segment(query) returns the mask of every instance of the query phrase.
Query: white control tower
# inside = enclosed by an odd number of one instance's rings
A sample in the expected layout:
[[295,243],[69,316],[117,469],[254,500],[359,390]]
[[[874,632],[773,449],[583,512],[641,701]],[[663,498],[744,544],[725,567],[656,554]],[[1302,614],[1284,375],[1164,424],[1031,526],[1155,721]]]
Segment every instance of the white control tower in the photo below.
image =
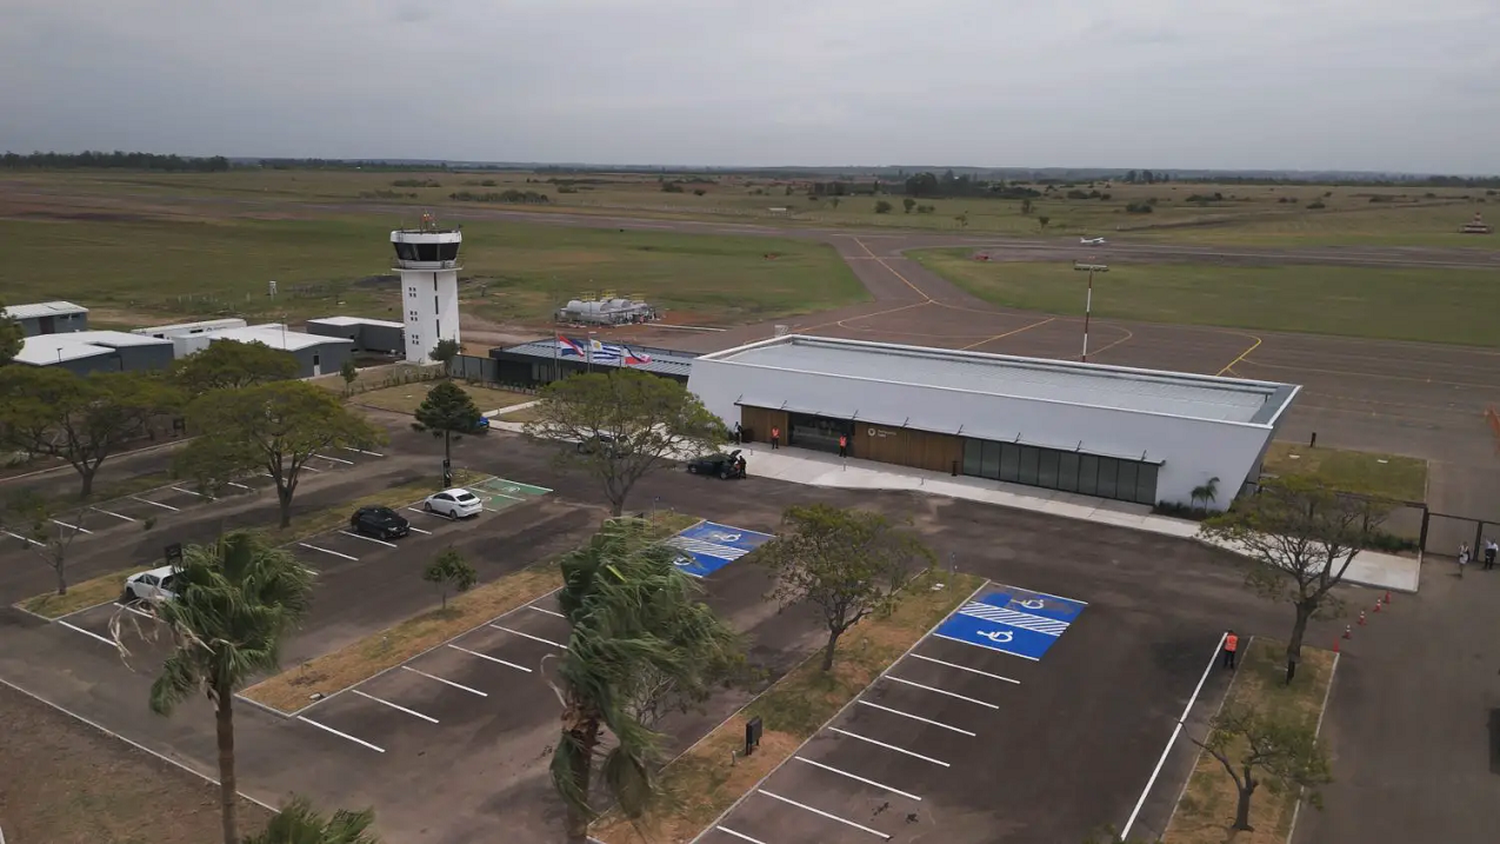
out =
[[400,275],[401,310],[404,316],[406,355],[407,362],[421,364],[431,363],[429,354],[441,339],[459,341],[458,273],[462,268],[458,259],[462,236],[460,230],[439,228],[431,214],[424,214],[419,228],[394,230],[390,237],[396,254],[395,269]]

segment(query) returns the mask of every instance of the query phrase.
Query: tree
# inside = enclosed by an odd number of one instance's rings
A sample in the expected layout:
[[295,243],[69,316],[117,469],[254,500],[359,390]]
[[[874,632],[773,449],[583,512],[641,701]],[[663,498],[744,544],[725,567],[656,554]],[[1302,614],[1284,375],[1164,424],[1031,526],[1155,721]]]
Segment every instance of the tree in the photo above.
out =
[[642,477],[674,460],[712,450],[728,440],[724,424],[678,381],[623,368],[611,373],[580,374],[549,384],[541,393],[535,420],[525,426],[526,433],[536,438],[579,442],[579,449],[562,453],[561,460],[578,464],[602,480],[614,517],[622,514],[630,491]]
[[1245,831],[1253,830],[1249,820],[1251,797],[1263,783],[1274,790],[1291,787],[1309,789],[1312,805],[1320,805],[1318,787],[1331,781],[1327,756],[1315,734],[1315,728],[1285,715],[1266,713],[1238,704],[1229,704],[1214,718],[1206,741],[1192,740],[1220,763],[1235,783],[1238,795],[1236,813],[1231,829]]
[[1211,478],[1204,484],[1193,488],[1190,493],[1190,506],[1196,508],[1200,500],[1205,508],[1216,501],[1218,488],[1219,478],[1216,476]]
[[1295,611],[1295,622],[1286,649],[1288,661],[1298,659],[1307,624],[1323,610],[1337,608],[1328,593],[1340,582],[1358,550],[1368,546],[1391,508],[1389,501],[1342,494],[1308,479],[1293,476],[1265,482],[1258,493],[1237,503],[1231,510],[1204,522],[1199,531],[1209,541],[1224,545],[1250,559],[1246,584],[1268,599],[1291,603]]
[[969,219],[968,212],[965,211],[955,217],[955,220],[960,228],[967,228],[969,224]]
[[373,810],[354,811],[338,810],[328,819],[318,814],[306,798],[295,796],[268,821],[262,832],[244,838],[243,844],[378,844],[378,838],[370,831],[374,818]]
[[893,207],[891,203],[885,200],[880,200],[875,203],[874,210],[876,214],[886,214],[890,212]]
[[358,378],[358,370],[352,359],[346,359],[341,365],[339,374],[345,385],[345,396],[351,395],[353,384]]
[[846,631],[871,613],[889,611],[897,602],[902,588],[934,563],[934,556],[915,534],[901,528],[879,513],[814,504],[787,508],[783,516],[784,533],[757,549],[757,560],[771,571],[776,581],[771,594],[783,607],[807,600],[819,609],[828,632],[821,670],[832,670],[837,642]]
[[65,595],[68,587],[67,564],[70,547],[77,537],[86,531],[86,522],[89,512],[87,507],[79,507],[71,511],[58,510],[53,503],[33,491],[23,491],[12,498],[0,516],[0,528],[18,536],[25,545],[39,555],[55,574],[56,595]]
[[[551,764],[551,777],[566,806],[568,841],[585,842],[589,823],[596,815],[589,795],[595,781],[628,819],[639,819],[654,799],[662,736],[637,718],[644,685],[665,683],[687,695],[705,696],[724,676],[739,654],[739,639],[698,597],[700,587],[674,565],[680,552],[661,542],[661,531],[645,519],[620,518],[608,520],[589,544],[562,559],[563,586],[558,602],[572,629],[554,687],[563,710],[561,732]],[[607,750],[600,747],[604,730],[615,739]]]
[[[280,642],[307,611],[313,576],[290,552],[272,547],[263,537],[250,532],[236,531],[226,534],[211,546],[187,546],[175,578],[175,599],[147,602],[146,609],[170,635],[173,646],[149,692],[151,710],[167,717],[193,693],[204,693],[215,709],[224,844],[238,843],[233,706],[235,693],[247,682],[278,667]],[[120,619],[118,615],[112,626],[119,642]]]
[[828,201],[832,208],[837,209],[841,201],[839,197],[835,196]]
[[419,432],[426,432],[443,439],[445,451],[445,466],[451,465],[451,442],[461,438],[462,434],[472,432],[481,414],[470,395],[461,387],[449,380],[444,380],[433,386],[417,409],[412,428]]
[[916,200],[909,196],[901,200],[904,208],[904,213],[910,214],[912,210],[917,204]]
[[1037,220],[1041,229],[1045,229],[1050,223],[1050,217],[1045,215],[1037,216]]
[[254,471],[266,473],[274,480],[280,509],[280,528],[289,527],[291,504],[306,462],[320,452],[343,447],[368,448],[384,441],[383,432],[344,405],[328,391],[302,381],[276,381],[235,389],[218,390],[195,399],[187,412],[195,430],[202,432],[178,455],[177,471],[207,489],[218,489],[239,476]]
[[207,348],[174,362],[171,372],[172,378],[190,400],[213,390],[241,388],[276,381],[288,380],[296,377],[300,368],[295,356],[284,350],[274,349],[259,341],[245,342],[219,340],[210,342]]
[[442,365],[442,373],[444,378],[451,378],[451,363],[461,352],[460,344],[456,340],[446,339],[438,342],[429,353],[429,359]]
[[82,378],[65,369],[51,367],[7,366],[0,369],[0,444],[35,455],[55,457],[67,461],[81,477],[80,498],[87,498],[92,492],[94,479],[104,460],[122,450],[129,441],[147,433],[153,416],[177,404],[174,392],[153,374],[136,372],[100,372]]
[[460,593],[466,592],[476,584],[478,579],[475,569],[466,561],[461,552],[450,546],[441,552],[423,572],[423,580],[434,584],[440,589],[442,608],[446,609],[446,598],[450,589]]
[[1030,198],[1027,199],[1022,199],[1020,205],[1020,211],[1022,215],[1030,215],[1034,206]]
[[0,300],[0,366],[7,364],[20,352],[24,345],[25,333],[20,323],[9,315],[3,300]]

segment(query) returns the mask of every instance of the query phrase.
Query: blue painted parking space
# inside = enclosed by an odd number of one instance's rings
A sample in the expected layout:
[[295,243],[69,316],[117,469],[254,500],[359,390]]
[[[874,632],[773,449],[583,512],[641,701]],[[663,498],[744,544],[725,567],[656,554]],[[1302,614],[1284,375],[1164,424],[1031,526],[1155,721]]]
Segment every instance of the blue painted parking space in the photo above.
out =
[[706,577],[772,539],[773,535],[713,522],[704,521],[682,531],[666,542],[684,552],[678,566],[684,573],[701,578]]
[[987,589],[961,607],[938,627],[935,636],[1009,654],[1038,662],[1087,605],[1083,602],[1006,586],[996,586]]

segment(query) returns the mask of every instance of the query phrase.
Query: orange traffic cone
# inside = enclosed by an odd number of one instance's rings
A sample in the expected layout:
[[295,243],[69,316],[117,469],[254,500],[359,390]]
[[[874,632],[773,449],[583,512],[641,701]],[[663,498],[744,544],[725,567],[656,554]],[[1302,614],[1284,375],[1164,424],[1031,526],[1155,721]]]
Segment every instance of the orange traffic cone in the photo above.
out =
[[1333,648],[1333,652],[1336,654],[1340,653],[1340,639],[1336,637]]
[[1377,600],[1374,607],[1374,612],[1377,613],[1381,612],[1382,603],[1380,600]]
[[1390,592],[1391,591],[1387,590],[1384,595],[1383,602],[1384,604],[1389,605],[1391,601]]
[[1352,630],[1351,626],[1346,624],[1346,628],[1342,638],[1347,640],[1352,638]]
[[1366,614],[1363,610],[1359,614],[1357,623],[1361,626],[1364,626],[1366,623]]

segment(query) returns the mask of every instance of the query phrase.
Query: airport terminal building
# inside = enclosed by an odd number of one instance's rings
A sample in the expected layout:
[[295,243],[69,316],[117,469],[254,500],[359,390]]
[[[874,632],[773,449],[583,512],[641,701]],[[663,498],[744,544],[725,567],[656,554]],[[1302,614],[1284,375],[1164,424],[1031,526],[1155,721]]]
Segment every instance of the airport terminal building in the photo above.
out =
[[1300,387],[1288,384],[790,334],[693,359],[688,388],[730,426],[740,422],[750,440],[767,441],[773,428],[780,428],[782,445],[837,452],[839,437],[846,437],[851,457],[1144,504],[1190,503],[1191,491],[1217,477],[1220,494],[1212,506],[1226,508],[1245,482],[1257,479],[1263,454]]

